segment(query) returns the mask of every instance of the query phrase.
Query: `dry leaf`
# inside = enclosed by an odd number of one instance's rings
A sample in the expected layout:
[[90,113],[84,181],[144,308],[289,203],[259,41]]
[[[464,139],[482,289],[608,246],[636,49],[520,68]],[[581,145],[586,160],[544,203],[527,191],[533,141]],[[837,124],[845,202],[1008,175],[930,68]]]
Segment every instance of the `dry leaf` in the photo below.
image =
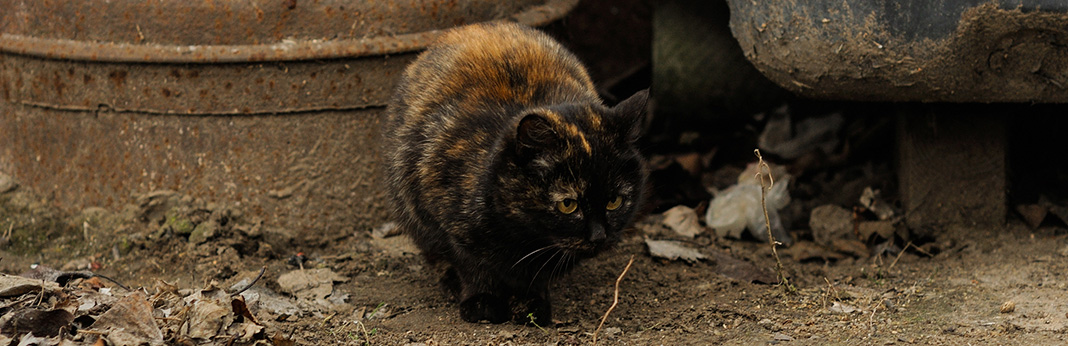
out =
[[698,216],[694,210],[684,205],[680,205],[663,212],[664,218],[661,223],[673,230],[678,234],[689,238],[693,238],[699,233],[703,231],[698,219]]
[[31,333],[36,336],[46,337],[50,338],[59,335],[64,328],[69,326],[75,317],[71,313],[65,310],[42,310],[31,307],[27,307],[15,312],[9,320],[4,324],[2,329],[4,333],[10,335],[26,333]]
[[853,234],[853,230],[852,213],[847,209],[834,205],[823,205],[815,208],[811,211],[809,224],[815,242],[820,245],[829,246],[837,239],[854,239]]
[[315,269],[296,270],[280,275],[277,281],[282,291],[301,298],[313,300],[324,298],[332,293],[333,282],[343,282],[348,280],[337,274],[328,268],[317,268]]
[[832,306],[828,310],[831,312],[836,313],[849,314],[858,311],[856,307],[838,302],[833,302]]
[[52,337],[48,338],[44,337],[37,337],[29,333],[28,333],[19,338],[18,346],[55,346],[59,345],[64,340],[59,337]]
[[235,297],[231,300],[231,304],[233,312],[236,315],[244,317],[249,322],[259,325],[255,318],[251,312],[248,308],[243,297],[239,295]]
[[664,258],[670,260],[676,260],[681,259],[692,263],[704,259],[708,259],[705,255],[694,249],[682,246],[678,241],[654,240],[646,239],[645,241],[650,253],[653,257]]
[[40,292],[43,286],[49,292],[59,290],[60,286],[54,282],[35,279],[19,276],[0,274],[0,297],[11,297],[20,295],[31,292]]
[[1037,204],[1023,204],[1021,205],[1017,205],[1016,210],[1023,218],[1030,228],[1034,229],[1038,228],[1047,215],[1049,210],[1047,207]]
[[869,256],[869,250],[865,244],[855,239],[834,239],[831,245],[836,251],[858,257],[863,258]]
[[233,322],[233,315],[231,311],[223,307],[214,300],[198,300],[193,302],[193,306],[189,312],[187,323],[183,329],[184,334],[190,338],[197,339],[209,339],[219,334]]
[[93,325],[93,329],[106,333],[108,344],[114,346],[134,346],[146,344],[153,345],[163,345],[163,335],[152,316],[152,307],[146,295],[140,291],[136,291],[117,301],[108,311],[101,315]]
[[876,234],[883,239],[890,239],[894,236],[896,229],[892,221],[863,221],[858,223],[857,228],[859,239],[864,240],[870,239],[872,235]]

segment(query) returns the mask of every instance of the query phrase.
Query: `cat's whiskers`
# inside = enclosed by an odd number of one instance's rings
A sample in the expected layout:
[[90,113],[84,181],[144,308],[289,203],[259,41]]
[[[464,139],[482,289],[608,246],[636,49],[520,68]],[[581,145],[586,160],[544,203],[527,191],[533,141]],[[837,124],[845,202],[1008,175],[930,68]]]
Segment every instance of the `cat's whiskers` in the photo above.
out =
[[555,258],[557,254],[566,253],[567,252],[560,248],[556,248],[556,252],[553,253],[543,264],[536,273],[532,276],[530,284],[529,283],[528,288],[533,285],[533,284],[540,273],[545,267],[545,266]]
[[551,248],[557,245],[555,244],[551,244],[544,247],[534,250],[521,258],[514,263],[511,267],[513,269],[521,262],[524,260],[537,253]]
[[570,265],[570,263],[575,257],[571,252],[564,250],[561,260],[556,263],[551,273],[550,272],[549,282],[552,282],[557,275],[565,272]]

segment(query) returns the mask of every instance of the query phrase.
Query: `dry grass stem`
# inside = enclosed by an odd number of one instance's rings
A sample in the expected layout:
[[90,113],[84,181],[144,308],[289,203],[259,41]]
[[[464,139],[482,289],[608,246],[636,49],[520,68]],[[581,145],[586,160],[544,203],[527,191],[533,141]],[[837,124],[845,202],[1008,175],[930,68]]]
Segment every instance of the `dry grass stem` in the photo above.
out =
[[622,279],[632,265],[635,258],[633,254],[629,260],[626,266],[617,278],[615,285],[614,293],[613,302],[609,308],[607,309],[593,335],[593,345],[596,345],[597,343],[599,333],[603,326],[609,315],[614,309],[618,305],[619,297],[619,286]]
[[841,300],[841,296],[835,286],[825,277],[823,278],[834,295],[835,302]]
[[263,276],[266,270],[266,266],[263,266],[260,271],[256,278],[253,279],[248,285],[241,289],[231,294],[231,297],[239,295],[254,286]]
[[916,248],[910,240],[899,252],[895,258],[895,260],[889,265],[889,269],[892,269],[896,264],[901,257],[908,249],[911,245],[914,248]]
[[795,293],[796,289],[789,281],[785,274],[781,260],[777,252],[777,245],[781,244],[775,239],[771,229],[769,216],[766,204],[766,194],[774,185],[774,180],[769,166],[763,159],[758,148],[753,151],[758,159],[758,163],[756,177],[761,185],[761,204],[765,220],[765,224],[769,241],[776,264],[776,271],[779,281],[779,285],[785,288],[788,293]]
[[106,332],[93,330],[83,329],[78,329],[76,332],[78,333],[94,335],[99,335],[97,336],[103,335],[107,335],[108,333]]
[[917,246],[913,245],[912,244],[912,248],[918,252],[928,257],[935,257],[935,255]]

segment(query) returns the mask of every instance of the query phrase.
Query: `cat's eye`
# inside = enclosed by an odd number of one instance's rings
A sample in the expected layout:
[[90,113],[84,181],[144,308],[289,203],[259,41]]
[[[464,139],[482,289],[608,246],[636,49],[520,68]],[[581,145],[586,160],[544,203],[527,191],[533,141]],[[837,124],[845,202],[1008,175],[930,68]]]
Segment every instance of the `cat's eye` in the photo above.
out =
[[558,202],[557,205],[557,209],[561,212],[565,214],[571,214],[577,209],[578,205],[577,201],[573,199],[565,199]]
[[605,206],[606,210],[610,210],[609,211],[618,209],[622,204],[623,200],[622,196],[617,196],[616,198],[611,201]]

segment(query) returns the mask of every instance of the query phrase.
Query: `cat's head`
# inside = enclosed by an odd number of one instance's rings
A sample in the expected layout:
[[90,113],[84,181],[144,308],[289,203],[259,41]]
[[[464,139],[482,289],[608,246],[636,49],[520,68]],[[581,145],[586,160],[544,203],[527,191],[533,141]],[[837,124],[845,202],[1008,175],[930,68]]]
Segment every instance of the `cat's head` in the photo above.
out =
[[589,257],[617,242],[623,229],[628,226],[641,205],[647,172],[644,161],[635,146],[644,120],[648,91],[642,91],[613,107],[584,104],[568,104],[524,110],[515,123],[513,136],[503,145],[508,168],[495,177],[497,210],[508,220],[516,222],[516,228],[530,243],[552,245],[579,257]]

